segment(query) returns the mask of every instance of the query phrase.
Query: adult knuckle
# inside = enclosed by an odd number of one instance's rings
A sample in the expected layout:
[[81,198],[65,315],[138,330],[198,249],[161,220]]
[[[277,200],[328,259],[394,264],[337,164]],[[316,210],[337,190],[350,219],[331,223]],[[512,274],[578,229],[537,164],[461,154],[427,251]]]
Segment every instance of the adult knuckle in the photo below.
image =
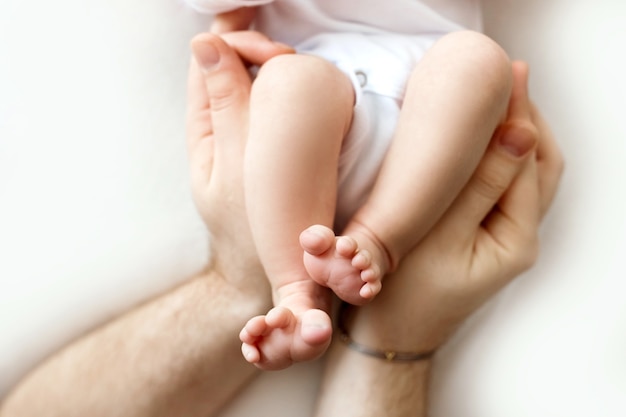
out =
[[479,171],[478,171],[472,182],[474,191],[485,198],[494,200],[494,202],[499,198],[509,185],[509,178],[497,169],[491,168],[485,168]]
[[228,74],[224,74],[213,81],[216,81],[210,85],[208,89],[211,111],[213,113],[229,108],[237,103],[247,101],[248,93],[232,75]]

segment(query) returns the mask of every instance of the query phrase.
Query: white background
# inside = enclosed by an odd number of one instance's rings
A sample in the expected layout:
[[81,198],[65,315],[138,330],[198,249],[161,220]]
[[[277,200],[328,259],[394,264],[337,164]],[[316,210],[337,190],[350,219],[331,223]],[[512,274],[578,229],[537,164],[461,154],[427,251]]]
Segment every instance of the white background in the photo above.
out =
[[[87,0],[29,1],[5,0],[0,3],[0,395],[45,356],[93,326],[194,274],[206,261],[207,237],[190,201],[183,135],[185,85],[189,38],[208,24],[174,0]],[[432,416],[494,416],[625,416],[626,404],[626,170],[626,2],[619,0],[486,0],[485,30],[502,43],[513,58],[525,59],[531,64],[531,93],[549,121],[565,153],[567,168],[559,194],[542,230],[543,247],[538,264],[479,312],[439,355],[433,385]],[[265,374],[223,416],[304,416],[314,397],[319,363],[299,365],[285,372]]]

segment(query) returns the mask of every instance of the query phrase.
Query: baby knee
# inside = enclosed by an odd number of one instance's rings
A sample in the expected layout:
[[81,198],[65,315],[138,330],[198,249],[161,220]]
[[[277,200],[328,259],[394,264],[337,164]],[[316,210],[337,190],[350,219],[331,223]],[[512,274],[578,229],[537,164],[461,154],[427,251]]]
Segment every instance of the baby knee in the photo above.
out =
[[478,83],[484,83],[485,88],[493,88],[493,92],[509,92],[512,86],[512,71],[511,62],[508,55],[500,45],[489,37],[481,33],[473,31],[466,30],[451,33],[443,37],[439,42],[441,47],[446,49],[460,60],[459,65],[463,66],[474,74],[475,78]]
[[271,59],[261,67],[253,84],[253,94],[262,95],[287,95],[292,96],[301,95],[340,94],[344,92],[351,95],[351,85],[347,77],[336,66],[324,59],[316,56],[300,54],[291,54],[289,55],[280,55]]

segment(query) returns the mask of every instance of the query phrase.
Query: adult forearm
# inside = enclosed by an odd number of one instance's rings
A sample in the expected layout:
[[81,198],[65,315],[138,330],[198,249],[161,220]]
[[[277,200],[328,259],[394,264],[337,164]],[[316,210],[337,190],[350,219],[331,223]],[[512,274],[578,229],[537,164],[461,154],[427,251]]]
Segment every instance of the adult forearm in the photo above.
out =
[[0,415],[13,417],[38,415],[71,417],[76,416],[207,416],[219,409],[256,371],[240,357],[238,334],[241,327],[249,317],[266,310],[269,298],[247,293],[230,284],[213,272],[195,279],[172,291],[142,306],[78,340],[43,363],[22,381],[4,401]]
[[430,361],[401,362],[391,362],[371,357],[349,349],[340,342],[334,342],[329,352],[322,382],[318,404],[315,415],[321,417],[377,417],[381,416],[394,417],[422,417],[427,415],[427,391],[431,365]]

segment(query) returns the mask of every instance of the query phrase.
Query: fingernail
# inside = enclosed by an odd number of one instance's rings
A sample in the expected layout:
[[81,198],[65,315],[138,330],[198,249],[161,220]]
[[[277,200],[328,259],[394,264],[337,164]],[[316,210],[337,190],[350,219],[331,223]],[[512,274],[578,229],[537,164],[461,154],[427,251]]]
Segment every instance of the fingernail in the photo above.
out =
[[499,146],[510,154],[515,157],[521,157],[525,155],[534,148],[536,141],[535,136],[527,129],[516,127],[505,127],[499,136],[498,141]]
[[194,55],[196,60],[200,66],[204,71],[208,71],[215,67],[219,63],[220,59],[220,55],[218,50],[212,44],[204,42],[194,48]]

